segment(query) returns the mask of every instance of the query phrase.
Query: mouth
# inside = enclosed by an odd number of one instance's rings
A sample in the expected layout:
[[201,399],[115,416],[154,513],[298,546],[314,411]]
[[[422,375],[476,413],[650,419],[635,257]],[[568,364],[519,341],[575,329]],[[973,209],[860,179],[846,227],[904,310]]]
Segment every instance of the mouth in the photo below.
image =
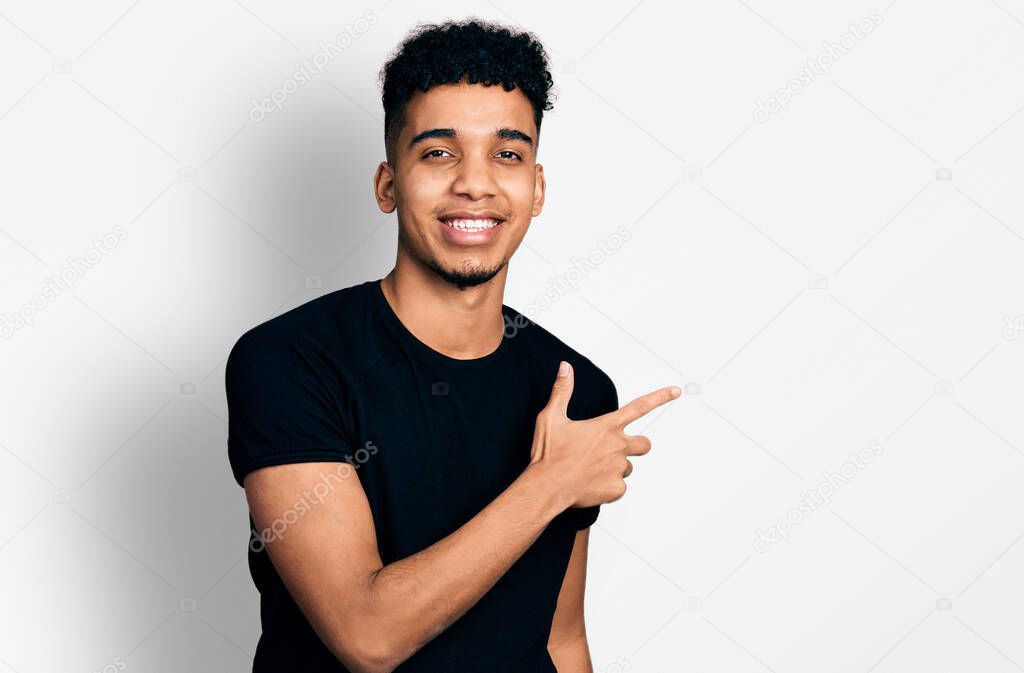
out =
[[498,236],[504,220],[496,217],[487,217],[481,216],[469,218],[461,217],[444,216],[438,219],[441,225],[443,238],[448,244],[462,248],[489,244]]
[[486,231],[500,226],[503,220],[495,218],[463,218],[443,217],[439,220],[452,229],[462,232],[473,233]]

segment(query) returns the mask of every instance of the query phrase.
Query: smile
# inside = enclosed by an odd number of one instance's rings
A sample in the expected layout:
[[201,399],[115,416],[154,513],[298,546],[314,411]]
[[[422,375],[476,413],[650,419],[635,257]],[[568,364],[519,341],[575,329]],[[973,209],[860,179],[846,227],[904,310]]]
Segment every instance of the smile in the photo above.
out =
[[467,232],[479,232],[494,228],[502,222],[495,219],[448,219],[441,221],[451,228]]
[[441,226],[441,232],[444,240],[451,245],[461,247],[487,245],[500,236],[504,220],[494,217],[480,217],[471,218],[459,217],[447,217],[438,220]]

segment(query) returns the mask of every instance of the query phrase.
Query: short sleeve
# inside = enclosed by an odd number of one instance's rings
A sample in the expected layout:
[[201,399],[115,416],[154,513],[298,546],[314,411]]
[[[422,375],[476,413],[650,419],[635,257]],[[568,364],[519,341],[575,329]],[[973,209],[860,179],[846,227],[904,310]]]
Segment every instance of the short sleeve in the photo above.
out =
[[[613,381],[606,375],[602,374],[602,391],[598,398],[598,403],[594,409],[587,417],[591,418],[602,415],[619,409],[617,392]],[[600,504],[591,507],[579,508],[570,508],[565,511],[570,524],[577,531],[591,526],[597,520],[600,510]]]
[[231,350],[226,364],[225,383],[228,411],[228,458],[234,479],[241,487],[246,474],[259,468],[287,463],[344,461],[352,452],[351,445],[340,418],[334,400],[311,364],[296,345],[281,339],[250,330],[241,336]]

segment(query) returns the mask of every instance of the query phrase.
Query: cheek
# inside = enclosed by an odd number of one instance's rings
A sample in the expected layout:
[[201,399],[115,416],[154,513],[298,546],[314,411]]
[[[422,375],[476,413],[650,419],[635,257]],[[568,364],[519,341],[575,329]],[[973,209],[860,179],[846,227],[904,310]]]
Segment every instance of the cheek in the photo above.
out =
[[418,182],[412,187],[405,192],[404,204],[410,212],[413,212],[420,216],[432,214],[438,203],[442,203],[442,198],[443,190],[432,189],[426,180]]
[[427,177],[410,179],[400,192],[398,199],[398,207],[404,215],[404,219],[411,230],[421,229],[436,224],[434,214],[439,204],[447,202],[444,188],[438,181],[432,181]]
[[438,202],[439,197],[443,197],[449,189],[450,182],[448,172],[423,166],[415,166],[399,175],[400,190],[405,196],[405,200],[411,205],[417,205],[421,208],[425,205],[428,209]]
[[513,184],[509,184],[504,191],[510,205],[517,213],[528,213],[532,210],[534,199],[534,181],[531,179],[523,181],[517,181]]

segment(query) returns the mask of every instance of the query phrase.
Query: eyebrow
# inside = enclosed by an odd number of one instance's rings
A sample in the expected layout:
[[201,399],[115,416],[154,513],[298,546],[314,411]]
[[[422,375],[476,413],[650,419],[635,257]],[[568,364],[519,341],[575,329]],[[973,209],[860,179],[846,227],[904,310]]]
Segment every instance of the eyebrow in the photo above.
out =
[[[434,128],[422,132],[413,137],[410,141],[408,146],[410,149],[419,143],[431,138],[458,138],[458,133],[455,129],[449,128]],[[534,143],[532,138],[518,129],[503,127],[495,130],[494,134],[496,138],[508,140],[517,140],[523,142],[532,148]]]

